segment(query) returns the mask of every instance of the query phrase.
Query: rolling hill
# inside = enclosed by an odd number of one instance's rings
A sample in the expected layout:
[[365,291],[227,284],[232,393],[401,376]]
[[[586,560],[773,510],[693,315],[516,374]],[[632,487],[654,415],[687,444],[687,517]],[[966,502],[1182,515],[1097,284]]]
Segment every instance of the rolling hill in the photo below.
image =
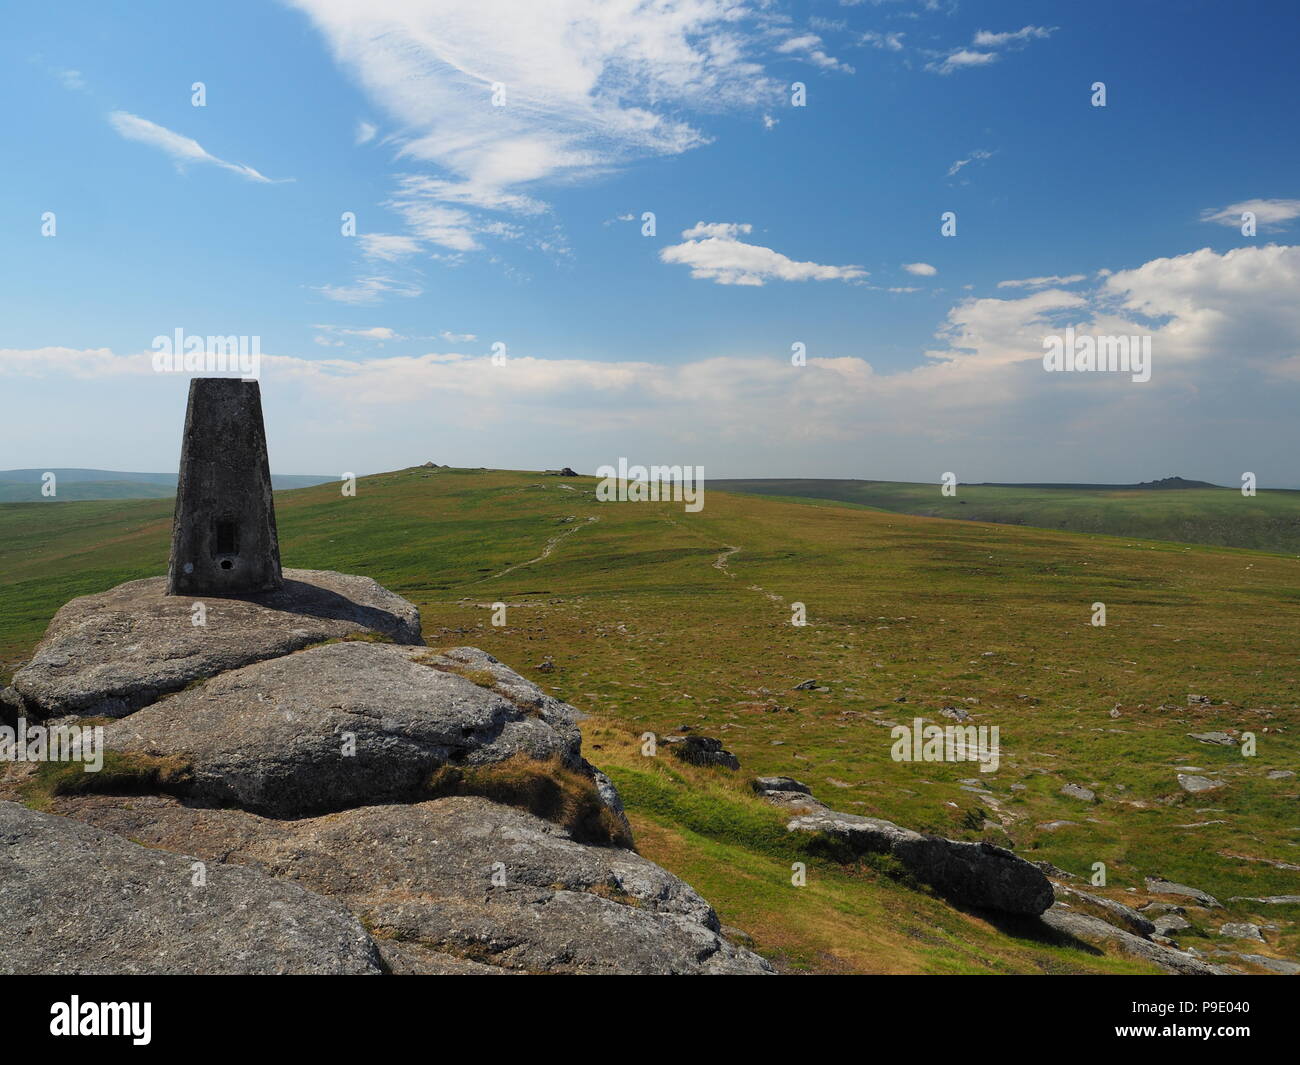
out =
[[1262,490],[1252,497],[1244,497],[1239,489],[1217,487],[1204,482],[1174,478],[1137,485],[959,484],[955,496],[942,496],[938,484],[858,480],[812,479],[727,479],[708,482],[710,489],[865,506],[896,513],[1016,525],[1116,536],[1246,548],[1300,556],[1300,490]]
[[[79,468],[56,468],[51,470],[23,469],[0,471],[0,502],[59,502],[116,499],[136,499],[173,498],[176,492],[177,474],[121,472]],[[290,489],[311,486],[337,480],[333,477],[306,475],[272,475],[272,482],[276,489]],[[53,498],[43,496],[41,490],[47,473],[55,473],[57,493]]]
[[[367,574],[419,604],[431,646],[478,645],[590,715],[584,750],[621,788],[643,853],[693,883],[763,953],[795,972],[1145,973],[1146,964],[1044,939],[1032,930],[957,909],[872,864],[809,863],[807,887],[791,886],[791,853],[780,813],[752,797],[747,782],[755,774],[791,774],[836,810],[875,816],[959,839],[985,839],[1084,876],[1104,862],[1112,897],[1141,901],[1147,875],[1192,884],[1226,902],[1222,920],[1271,922],[1265,953],[1300,956],[1300,907],[1227,901],[1293,893],[1300,854],[1300,784],[1275,772],[1300,767],[1297,715],[1300,561],[1265,553],[904,515],[710,490],[699,514],[670,503],[597,503],[594,479],[515,472],[416,468],[362,479],[354,499],[326,485],[276,495],[285,565]],[[0,663],[9,671],[29,653],[54,611],[71,597],[165,570],[171,515],[170,500],[0,505]],[[940,722],[944,706],[1001,729],[1002,767],[983,775],[966,763],[893,761],[889,727],[920,717]],[[641,734],[686,729],[721,738],[743,763],[739,775],[642,756]],[[1257,757],[1189,737],[1217,729],[1254,732]],[[1208,795],[1183,792],[1177,774],[1194,769],[1224,783]],[[1219,918],[1179,941],[1215,951]],[[1069,784],[1094,791],[1091,802],[1061,792]],[[1106,603],[1107,625],[1091,624],[1095,602]],[[491,624],[496,602],[507,603],[505,626]],[[808,624],[791,624],[800,603]]]

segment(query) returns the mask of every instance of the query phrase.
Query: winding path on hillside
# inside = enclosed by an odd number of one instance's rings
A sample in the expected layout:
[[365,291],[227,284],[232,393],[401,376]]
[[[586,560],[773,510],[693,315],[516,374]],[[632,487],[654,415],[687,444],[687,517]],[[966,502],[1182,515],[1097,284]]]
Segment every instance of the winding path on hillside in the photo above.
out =
[[541,562],[550,556],[561,541],[587,526],[600,520],[598,516],[588,516],[584,522],[574,524],[562,532],[548,540],[541,552],[537,557],[512,565],[501,571],[483,578],[473,583],[481,583],[504,576],[515,570]]

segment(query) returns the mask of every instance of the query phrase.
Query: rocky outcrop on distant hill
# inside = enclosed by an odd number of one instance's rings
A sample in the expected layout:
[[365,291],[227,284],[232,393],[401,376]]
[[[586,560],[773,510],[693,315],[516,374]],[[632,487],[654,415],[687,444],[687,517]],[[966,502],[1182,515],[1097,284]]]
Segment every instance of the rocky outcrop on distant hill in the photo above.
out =
[[56,617],[32,662],[17,673],[6,705],[25,714],[108,714],[103,774],[28,764],[0,766],[0,797],[39,800],[49,813],[0,802],[0,903],[12,934],[0,938],[0,973],[269,972],[770,974],[770,963],[724,936],[716,914],[687,884],[635,853],[616,787],[581,756],[580,714],[479,649],[422,647],[417,608],[365,578],[287,570],[285,595],[206,601],[206,629],[190,625],[191,600],[161,596],[160,581],[139,581],[70,603]]
[[198,885],[193,857],[147,849],[122,837],[66,818],[37,812],[11,802],[0,802],[0,911],[5,915],[6,933],[0,946],[0,973],[11,974],[380,974],[383,966],[377,946],[359,922],[343,905],[251,868],[217,863],[207,866]]
[[260,661],[275,658],[326,640],[370,634],[408,645],[422,644],[418,608],[369,578],[326,571],[285,570],[282,590],[245,598],[167,596],[165,577],[132,581],[105,592],[73,599],[58,611],[29,662],[14,674],[8,702],[28,717],[123,716],[199,680]]

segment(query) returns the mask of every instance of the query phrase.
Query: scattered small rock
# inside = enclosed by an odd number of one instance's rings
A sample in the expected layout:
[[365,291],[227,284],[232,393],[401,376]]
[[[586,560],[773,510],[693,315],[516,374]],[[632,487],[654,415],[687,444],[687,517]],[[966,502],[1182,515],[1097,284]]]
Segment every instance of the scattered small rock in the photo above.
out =
[[1237,746],[1236,741],[1233,736],[1225,732],[1208,732],[1204,733],[1195,733],[1187,734],[1189,737],[1203,743],[1227,746]]
[[1241,939],[1252,939],[1264,943],[1264,937],[1259,926],[1249,922],[1230,922],[1222,925],[1217,933],[1222,936]]
[[1216,790],[1224,786],[1224,782],[1215,780],[1199,775],[1179,773],[1177,779],[1180,786],[1184,791],[1193,794]]
[[1156,917],[1153,923],[1155,934],[1168,937],[1173,933],[1191,928],[1191,923],[1183,916],[1173,913]]
[[732,753],[724,749],[720,739],[700,735],[689,735],[671,745],[670,749],[676,757],[690,764],[703,767],[721,767],[737,771],[741,767],[738,758]]
[[1171,882],[1159,877],[1145,877],[1145,888],[1150,894],[1183,896],[1195,899],[1200,905],[1212,908],[1222,907],[1217,899],[1207,893],[1195,888],[1175,882]]

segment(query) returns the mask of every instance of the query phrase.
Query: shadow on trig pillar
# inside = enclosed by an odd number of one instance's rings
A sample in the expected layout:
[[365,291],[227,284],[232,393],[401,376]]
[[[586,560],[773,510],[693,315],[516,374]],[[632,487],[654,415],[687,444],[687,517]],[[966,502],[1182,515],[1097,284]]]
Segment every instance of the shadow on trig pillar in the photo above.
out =
[[169,595],[196,595],[235,596],[277,590],[283,583],[259,384],[234,378],[198,378],[191,381],[182,448],[167,589]]

